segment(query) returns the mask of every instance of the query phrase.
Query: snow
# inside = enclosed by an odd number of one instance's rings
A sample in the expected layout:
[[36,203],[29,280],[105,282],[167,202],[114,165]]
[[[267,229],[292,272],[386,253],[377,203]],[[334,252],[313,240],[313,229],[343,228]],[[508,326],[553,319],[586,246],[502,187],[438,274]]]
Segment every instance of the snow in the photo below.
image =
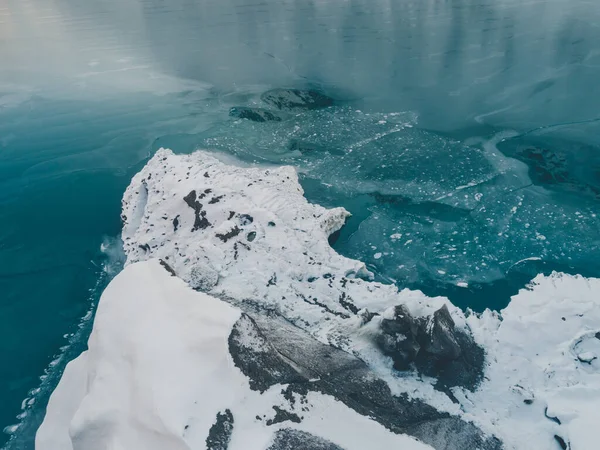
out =
[[[206,448],[206,439],[218,413],[230,409],[235,419],[229,449],[234,450],[260,450],[269,447],[276,429],[291,427],[289,423],[268,426],[257,416],[268,417],[273,415],[272,405],[284,404],[279,385],[262,394],[250,390],[248,380],[234,365],[228,351],[228,337],[241,312],[236,308],[209,295],[193,291],[181,280],[172,276],[155,260],[130,265],[114,279],[102,296],[89,342],[89,350],[70,363],[50,400],[46,418],[36,436],[36,450],[146,449],[151,450]],[[410,450],[425,450],[429,447],[403,435],[396,435],[371,419],[360,415],[331,397],[311,392],[307,397],[307,416],[297,428],[328,440],[349,450],[403,448]]]
[[[213,153],[198,151],[189,155],[175,155],[171,150],[161,149],[133,179],[123,198],[123,241],[128,264],[153,258],[160,258],[193,287],[200,288],[193,275],[198,271],[218,273],[218,283],[207,290],[209,294],[227,297],[232,303],[242,307],[249,302],[274,310],[322,342],[358,355],[389,381],[393,392],[420,398],[449,413],[460,413],[460,409],[446,396],[416,378],[397,377],[392,368],[391,360],[380,353],[370,335],[361,331],[354,311],[366,309],[373,313],[382,313],[393,305],[404,304],[415,317],[428,316],[441,307],[447,305],[458,327],[466,327],[464,315],[445,298],[429,298],[419,291],[399,290],[394,286],[369,281],[372,276],[363,262],[341,256],[329,246],[328,236],[343,226],[349,214],[344,208],[326,209],[305,199],[294,167],[240,167],[230,158],[224,163]],[[204,228],[196,228],[196,211],[184,200],[193,192],[208,225]],[[221,236],[236,233],[225,241]],[[247,236],[256,233],[252,242]],[[178,226],[172,224],[176,217]]]
[[[279,401],[280,389],[270,389],[261,395],[249,390],[246,378],[232,364],[227,349],[227,337],[244,307],[273,310],[320,341],[358,356],[397,393],[419,398],[441,410],[457,414],[502,439],[507,449],[558,450],[557,435],[570,444],[571,450],[596,448],[592,425],[600,421],[600,361],[593,357],[600,354],[600,280],[557,273],[539,277],[514,297],[503,312],[464,313],[443,298],[430,298],[421,293],[374,282],[364,264],[337,254],[328,244],[328,235],[342,227],[349,214],[343,208],[328,209],[306,202],[293,167],[241,167],[224,163],[206,151],[180,156],[162,148],[133,179],[123,198],[123,236],[128,268],[111,283],[101,300],[88,351],[69,365],[49,404],[47,417],[37,436],[40,450],[65,450],[107,448],[201,448],[217,412],[231,408],[237,421],[230,448],[265,448],[275,430],[255,421],[256,414],[272,414],[271,406]],[[487,353],[484,381],[475,392],[453,387],[458,404],[432,386],[435,381],[409,373],[398,374],[373,343],[377,319],[365,325],[366,310],[385,315],[401,303],[415,316],[424,318],[446,304],[458,328],[471,332]],[[311,393],[311,414],[297,426],[346,448],[398,448],[399,438],[407,448],[426,448],[405,437],[391,434],[369,418],[362,417],[328,396]],[[255,350],[263,345],[258,334],[243,344]],[[157,259],[178,275],[172,278]]]
[[[476,393],[466,396],[467,412],[477,417],[478,421],[487,421],[503,431],[505,440],[516,448],[523,448],[540,449],[557,448],[553,436],[558,435],[571,442],[571,450],[597,448],[597,439],[591,435],[594,423],[600,423],[600,365],[597,360],[585,362],[592,349],[600,349],[600,340],[596,336],[600,329],[600,280],[556,273],[547,277],[539,275],[528,289],[522,290],[499,316],[488,311],[480,318],[472,316],[467,319],[479,340],[487,350],[489,363],[486,374],[486,381]],[[561,425],[545,417],[557,418]],[[530,404],[523,402],[529,397],[534,401]]]

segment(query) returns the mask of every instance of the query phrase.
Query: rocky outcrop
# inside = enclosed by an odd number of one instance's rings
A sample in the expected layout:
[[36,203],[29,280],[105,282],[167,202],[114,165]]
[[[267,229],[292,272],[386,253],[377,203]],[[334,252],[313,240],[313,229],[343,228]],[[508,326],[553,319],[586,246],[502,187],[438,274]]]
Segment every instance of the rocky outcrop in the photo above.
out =
[[335,105],[332,98],[313,90],[288,89],[280,88],[267,91],[261,95],[261,100],[267,104],[280,110],[296,110],[300,109],[311,110],[324,108]]
[[[228,298],[230,302],[245,308],[250,301],[259,309],[274,311],[323,342],[357,354],[366,360],[392,358],[396,370],[410,372],[415,368],[422,374],[438,377],[443,393],[449,387],[460,386],[473,389],[483,374],[484,351],[474,343],[461,312],[443,299],[432,301],[420,293],[398,292],[394,286],[370,282],[371,274],[361,262],[346,259],[335,252],[326,240],[343,225],[349,213],[340,208],[328,210],[307,202],[292,168],[246,169],[226,166],[205,152],[180,157],[162,149],[133,181],[125,196],[124,218],[142,217],[140,221],[125,220],[123,238],[129,262],[157,257],[168,263],[174,272],[195,289]],[[367,307],[381,328],[366,347],[363,340],[369,337],[360,330],[352,331],[358,322],[368,323],[358,313]],[[144,202],[139,201],[140,192],[148,192]],[[256,366],[266,366],[266,362],[256,361]],[[136,186],[143,182],[146,190]],[[178,226],[172,226],[176,217]]]
[[206,440],[206,446],[207,450],[227,450],[230,442],[234,424],[234,418],[232,412],[228,409],[223,412],[217,413],[216,420],[209,430],[209,434]]
[[[235,325],[229,339],[229,350],[237,367],[249,378],[253,389],[264,391],[278,384],[286,386],[283,395],[293,403],[305,397],[310,392],[317,392],[332,396],[360,414],[369,416],[395,433],[411,435],[438,450],[495,450],[503,448],[498,439],[486,436],[474,425],[458,417],[440,411],[417,399],[410,399],[405,395],[394,396],[386,383],[377,377],[364,362],[352,355],[317,341],[305,332],[272,313],[267,316],[256,312],[243,315]],[[442,310],[438,316],[429,337],[431,349],[445,355],[448,336],[441,328],[447,325],[447,317]],[[296,415],[294,419],[303,420]],[[288,416],[283,420],[291,420]]]
[[423,374],[438,378],[441,387],[462,386],[472,390],[476,387],[482,376],[485,359],[483,350],[476,344],[471,336],[463,331],[457,329],[446,305],[437,310],[429,317],[414,318],[405,306],[401,305],[388,309],[380,319],[380,331],[376,340],[378,345],[385,354],[391,357],[397,370],[407,370],[414,366]]
[[267,450],[345,450],[333,443],[319,437],[303,431],[286,428],[276,431],[274,442]]
[[36,438],[38,450],[90,450],[107,446],[153,450],[198,448],[228,444],[228,450],[244,449],[244,439],[261,436],[256,448],[278,450],[302,441],[329,449],[494,450],[505,448],[545,450],[557,445],[557,435],[572,449],[595,448],[589,431],[598,420],[598,341],[600,281],[558,274],[534,279],[529,289],[521,291],[504,311],[467,315],[444,299],[371,281],[364,263],[339,256],[327,243],[327,238],[342,227],[349,214],[342,208],[328,210],[307,202],[293,168],[228,166],[204,151],[182,156],[160,149],[129,186],[123,201],[123,238],[128,265],[102,295],[87,351],[68,366],[49,404],[47,416]]
[[258,122],[281,121],[282,117],[268,110],[260,108],[255,108],[238,106],[236,107],[232,107],[229,112],[229,116],[242,119],[247,119],[254,122]]

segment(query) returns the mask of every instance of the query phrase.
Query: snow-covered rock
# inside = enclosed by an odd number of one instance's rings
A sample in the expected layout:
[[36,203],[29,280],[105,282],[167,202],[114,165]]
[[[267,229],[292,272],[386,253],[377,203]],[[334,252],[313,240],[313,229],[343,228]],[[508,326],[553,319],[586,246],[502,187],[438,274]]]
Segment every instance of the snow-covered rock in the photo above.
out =
[[[312,389],[310,381],[303,382],[304,390],[298,393],[276,382],[262,390],[252,390],[250,381],[236,365],[240,357],[230,355],[230,340],[236,340],[236,348],[276,356],[253,331],[239,309],[208,295],[193,291],[181,280],[170,275],[156,260],[131,265],[115,278],[101,298],[88,350],[69,364],[59,385],[50,399],[46,419],[37,433],[36,449],[41,450],[154,450],[200,449],[281,450],[292,448],[311,448],[359,450],[401,448],[409,450],[424,450],[432,448],[403,434],[395,433],[368,416],[360,414],[319,387]],[[432,425],[437,426],[450,418],[439,415]],[[345,363],[355,363],[352,356],[346,355]],[[296,348],[294,342],[287,342],[288,350]],[[239,331],[232,339],[233,329]],[[337,360],[334,354],[331,365]]]
[[590,354],[600,354],[600,280],[555,273],[549,277],[539,276],[533,281],[529,289],[523,289],[499,315],[488,311],[481,317],[471,316],[468,320],[478,339],[486,349],[488,362],[484,382],[475,393],[464,391],[463,403],[466,411],[476,416],[478,421],[489,421],[502,431],[503,439],[517,448],[545,449],[560,448],[556,436],[570,444],[570,450],[598,448],[597,438],[592,435],[594,423],[600,423],[600,362]]
[[[392,366],[376,345],[377,339],[365,332],[356,314],[365,308],[372,314],[382,314],[386,309],[401,304],[415,317],[428,317],[443,306],[450,311],[457,329],[470,336],[463,313],[443,298],[431,299],[416,291],[399,292],[395,287],[369,281],[371,275],[364,263],[338,255],[328,244],[328,237],[343,226],[349,213],[342,208],[328,210],[305,199],[293,167],[245,168],[224,164],[209,153],[199,152],[189,155],[174,155],[171,151],[161,149],[133,179],[123,198],[123,237],[128,263],[159,257],[179,276],[196,289],[227,297],[244,310],[251,305],[277,312],[324,343],[334,345],[383,366]],[[483,367],[468,367],[461,363],[459,371],[471,374],[464,384],[462,378],[451,375],[445,384],[475,386],[480,377]],[[380,334],[381,315],[368,330]],[[450,410],[457,410],[448,401]],[[446,375],[458,372],[447,370]]]
[[[513,298],[505,311],[466,315],[446,300],[370,281],[370,274],[363,263],[340,256],[328,244],[328,236],[343,226],[348,213],[340,208],[329,210],[306,202],[293,167],[241,167],[224,163],[205,151],[179,156],[162,148],[134,178],[123,198],[123,237],[128,267],[113,282],[101,299],[88,352],[70,364],[51,399],[46,419],[37,436],[39,450],[126,448],[294,449],[299,441],[324,449],[380,448],[491,449],[557,450],[565,446],[573,450],[596,448],[592,425],[600,419],[600,320],[600,280],[560,274],[539,278]],[[409,370],[395,371],[394,367],[394,351],[407,353]]]

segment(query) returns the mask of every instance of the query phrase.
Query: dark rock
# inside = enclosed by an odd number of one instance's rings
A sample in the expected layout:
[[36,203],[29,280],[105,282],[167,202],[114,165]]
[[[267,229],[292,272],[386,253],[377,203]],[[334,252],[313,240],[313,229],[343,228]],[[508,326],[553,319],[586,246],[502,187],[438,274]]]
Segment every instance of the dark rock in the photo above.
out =
[[293,382],[309,380],[300,374],[286,362],[282,360],[276,350],[267,340],[252,318],[246,314],[242,314],[234,326],[228,340],[229,351],[233,358],[235,365],[250,379],[250,388],[263,392],[275,384],[287,384]]
[[268,110],[260,108],[240,107],[232,107],[229,112],[229,116],[243,119],[247,119],[256,122],[281,121],[283,118],[279,116]]
[[485,360],[485,354],[482,348],[475,343],[470,335],[456,329],[454,322],[446,306],[435,312],[432,317],[415,319],[403,305],[394,308],[393,318],[382,318],[380,328],[382,333],[375,339],[382,352],[392,358],[396,370],[408,370],[413,365],[424,375],[438,378],[438,388],[445,391],[451,386],[461,386],[472,390],[476,388],[483,375],[483,367]]
[[296,414],[292,412],[286,411],[277,406],[272,406],[275,411],[275,418],[267,420],[266,424],[269,426],[287,421],[290,421],[296,423],[301,423],[301,418]]
[[548,415],[548,409],[546,406],[544,413],[545,417],[550,420],[558,424],[559,425],[561,425],[561,420],[556,417]]
[[331,98],[318,92],[311,90],[287,89],[278,88],[268,91],[261,95],[261,99],[266,103],[281,110],[306,109],[311,110],[325,108],[333,105],[335,101]]
[[599,340],[600,340],[600,332],[598,332],[595,334],[595,338]]
[[483,377],[485,361],[485,350],[476,344],[470,335],[456,329],[454,335],[461,349],[461,356],[454,360],[439,360],[427,358],[428,353],[424,352],[421,356],[424,358],[417,358],[416,364],[417,368],[422,373],[429,376],[437,377],[438,381],[437,388],[449,394],[449,388],[455,386],[461,386],[472,391],[476,389]]
[[138,246],[138,247],[146,252],[150,252],[150,250],[151,250],[149,245],[147,244],[141,244],[139,245]]
[[179,215],[177,215],[173,220],[174,233],[175,232],[177,232],[179,225]]
[[216,422],[211,426],[206,442],[207,450],[227,450],[230,442],[233,430],[234,420],[232,412],[227,408],[223,413],[219,412],[216,417]]
[[429,353],[434,355],[442,360],[455,360],[461,356],[461,347],[457,340],[455,333],[455,324],[446,305],[435,312],[428,322],[425,328],[426,336],[424,344],[424,350]]
[[171,276],[177,276],[176,272],[172,269],[170,265],[163,260],[161,259],[160,258],[159,262],[161,266],[171,274]]
[[217,233],[216,235],[222,242],[226,242],[230,239],[238,235],[241,231],[236,225],[235,227],[228,232],[226,233],[221,234]]
[[345,352],[317,341],[305,332],[292,325],[274,313],[257,312],[243,315],[236,325],[229,339],[229,347],[234,363],[250,380],[251,388],[263,391],[276,384],[287,384],[287,398],[292,398],[292,392],[304,397],[308,391],[316,391],[333,397],[358,413],[372,418],[394,433],[411,435],[439,450],[499,450],[503,448],[501,442],[495,438],[486,437],[476,426],[459,418],[439,411],[422,401],[411,399],[404,395],[394,396],[385,382],[377,378],[364,362]]
[[212,198],[209,202],[209,204],[215,204],[219,202],[225,196],[223,195],[219,196],[217,196]]
[[303,431],[286,428],[277,431],[273,442],[267,450],[344,450],[341,447],[324,439]]
[[419,332],[419,324],[411,315],[404,305],[399,305],[394,308],[394,319],[382,319],[381,324],[381,332],[376,341],[384,354],[391,356],[394,362],[394,366],[396,370],[406,370],[410,368],[410,364],[414,361],[419,352],[421,347],[417,340]]
[[241,227],[242,226],[246,226],[254,222],[252,221],[254,220],[252,216],[248,214],[241,214],[239,217]]
[[561,448],[562,450],[566,450],[568,449],[568,445],[566,441],[560,436],[556,435],[554,435],[554,438],[557,442]]
[[206,217],[206,211],[203,211],[203,206],[197,199],[197,194],[195,190],[193,190],[188,194],[183,199],[189,207],[193,209],[195,214],[195,219],[192,231],[196,231],[200,229],[204,229],[208,228],[211,224]]

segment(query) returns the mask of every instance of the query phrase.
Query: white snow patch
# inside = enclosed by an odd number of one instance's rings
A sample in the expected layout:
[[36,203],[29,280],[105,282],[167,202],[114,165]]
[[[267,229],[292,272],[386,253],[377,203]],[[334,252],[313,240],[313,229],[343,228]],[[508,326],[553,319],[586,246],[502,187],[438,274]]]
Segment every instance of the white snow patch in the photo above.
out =
[[[522,449],[525,442],[531,450],[544,450],[556,447],[555,434],[570,442],[572,450],[597,448],[597,439],[592,434],[595,424],[600,423],[600,367],[598,360],[584,361],[590,359],[590,349],[600,348],[600,340],[596,337],[600,330],[600,280],[555,273],[547,277],[541,275],[535,278],[530,289],[523,289],[499,315],[488,311],[479,317],[474,315],[467,319],[477,339],[487,350],[489,364],[485,374],[486,380],[475,393],[464,393],[468,401],[462,402],[466,410],[479,423],[488,422],[493,428],[499,431],[509,448]],[[562,425],[546,417],[558,418]],[[527,399],[534,401],[528,405]]]
[[312,392],[308,396],[308,411],[303,411],[304,420],[299,424],[287,422],[269,426],[256,416],[273,417],[273,405],[285,405],[281,386],[275,386],[264,393],[250,390],[247,378],[235,367],[228,351],[228,338],[241,313],[237,308],[208,295],[193,291],[181,280],[172,276],[155,260],[130,265],[114,279],[102,296],[89,342],[89,349],[69,364],[49,403],[46,417],[36,436],[36,450],[185,450],[206,448],[206,439],[218,413],[229,409],[235,419],[229,449],[234,450],[264,450],[270,445],[275,431],[282,427],[294,427],[331,441],[348,450],[403,448],[409,450],[426,450],[431,448],[407,436],[394,434],[370,418],[362,416],[331,397]]

